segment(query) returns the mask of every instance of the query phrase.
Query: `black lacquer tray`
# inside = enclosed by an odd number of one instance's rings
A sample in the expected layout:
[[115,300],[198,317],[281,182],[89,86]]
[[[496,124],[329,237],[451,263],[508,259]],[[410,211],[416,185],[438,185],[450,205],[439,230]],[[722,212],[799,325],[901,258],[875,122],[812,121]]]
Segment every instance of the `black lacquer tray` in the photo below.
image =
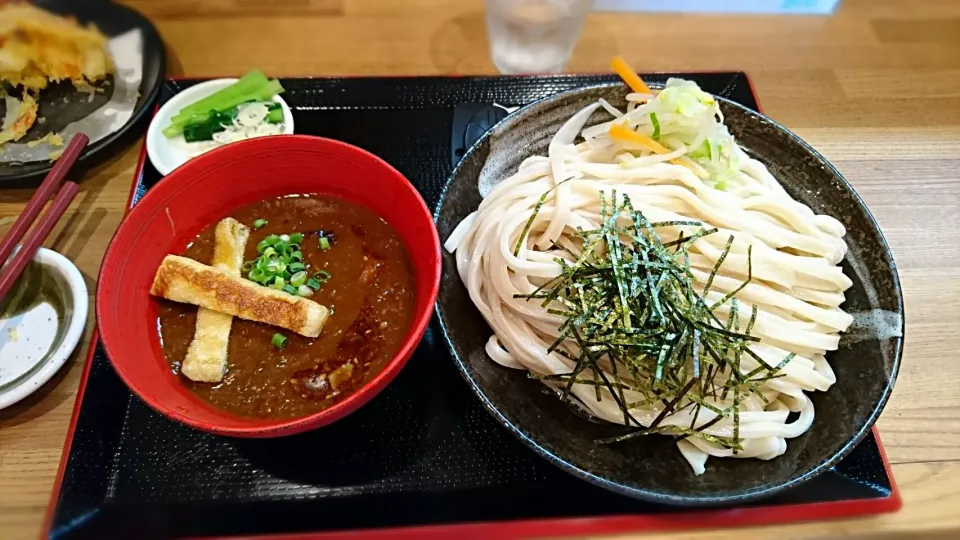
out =
[[[458,374],[433,323],[407,367],[387,389],[358,412],[330,426],[303,435],[273,440],[240,440],[207,435],[164,419],[128,392],[94,338],[87,361],[47,521],[49,538],[136,538],[253,536],[329,538],[534,538],[770,523],[866,515],[897,510],[901,502],[875,431],[834,469],[802,486],[751,506],[698,512],[655,505],[610,493],[574,478],[541,459],[492,420]],[[447,176],[470,143],[505,113],[500,106],[520,106],[553,93],[614,78],[598,76],[336,78],[286,79],[284,97],[294,111],[297,132],[340,139],[372,151],[394,165],[416,185],[430,206],[435,206]],[[757,109],[758,105],[744,73],[686,73],[704,89]],[[131,194],[131,205],[162,178],[142,154]],[[161,103],[198,80],[169,81],[160,94]],[[667,74],[644,75],[650,81],[665,81]]]

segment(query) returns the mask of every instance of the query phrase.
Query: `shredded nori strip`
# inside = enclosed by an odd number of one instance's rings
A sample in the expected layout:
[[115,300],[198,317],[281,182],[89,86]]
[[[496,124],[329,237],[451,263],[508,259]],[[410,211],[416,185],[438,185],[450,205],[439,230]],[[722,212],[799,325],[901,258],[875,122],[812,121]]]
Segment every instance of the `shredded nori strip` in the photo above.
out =
[[[598,442],[613,443],[652,433],[672,435],[679,438],[694,437],[740,452],[743,446],[740,437],[740,405],[751,395],[764,399],[757,385],[776,377],[794,355],[787,355],[777,366],[771,367],[749,348],[760,339],[751,334],[757,318],[757,307],[750,304],[751,314],[746,326],[741,324],[740,305],[736,297],[752,280],[752,246],[747,246],[747,280],[710,306],[705,299],[734,244],[734,236],[730,235],[703,288],[699,289],[691,272],[689,251],[694,242],[719,231],[696,221],[652,222],[634,207],[628,195],[600,192],[600,227],[593,230],[576,229],[571,238],[574,249],[553,243],[553,249],[566,255],[554,259],[562,272],[529,294],[519,294],[514,297],[538,301],[549,313],[563,317],[558,337],[547,349],[576,363],[570,373],[555,375],[530,375],[535,379],[555,383],[566,400],[576,384],[593,387],[597,400],[609,396],[617,404],[630,431]],[[550,191],[541,196],[516,243],[514,254],[518,253]],[[669,415],[690,408],[693,414],[689,427],[661,424]],[[643,427],[630,409],[643,406],[660,409],[648,427]],[[732,419],[732,437],[721,437],[706,433],[709,428],[726,418]],[[681,230],[674,240],[664,243],[655,229],[671,227],[700,227],[695,232]],[[741,372],[741,361],[745,353],[760,365],[747,373]],[[725,325],[713,312],[729,302],[730,308]],[[705,409],[713,414],[709,421],[700,420]],[[639,401],[625,392],[643,395]]]

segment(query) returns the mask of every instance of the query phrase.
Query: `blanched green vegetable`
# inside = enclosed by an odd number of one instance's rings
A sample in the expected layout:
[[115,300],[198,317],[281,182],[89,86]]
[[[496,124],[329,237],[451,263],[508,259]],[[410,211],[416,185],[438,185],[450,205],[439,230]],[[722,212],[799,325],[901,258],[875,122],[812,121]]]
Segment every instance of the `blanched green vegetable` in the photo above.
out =
[[[171,120],[171,124],[162,130],[166,137],[171,138],[185,132],[187,127],[207,124],[213,121],[212,117],[217,113],[228,111],[248,102],[267,101],[285,91],[278,80],[268,80],[261,72],[254,70],[230,86],[221,90],[182,109]],[[282,111],[280,117],[282,123]]]
[[212,109],[217,110],[219,105],[224,101],[231,100],[239,96],[246,96],[251,94],[258,90],[268,83],[269,81],[263,73],[255,69],[245,75],[236,82],[182,109],[178,112],[177,116],[208,111]]
[[188,125],[183,130],[184,139],[188,142],[196,142],[213,140],[213,134],[226,130],[226,127],[231,125],[236,117],[238,112],[238,108],[233,108],[222,112],[212,111],[206,121]]
[[268,114],[266,119],[268,123],[275,124],[279,124],[283,123],[284,118],[283,114],[283,110],[279,103],[272,103],[268,108]]

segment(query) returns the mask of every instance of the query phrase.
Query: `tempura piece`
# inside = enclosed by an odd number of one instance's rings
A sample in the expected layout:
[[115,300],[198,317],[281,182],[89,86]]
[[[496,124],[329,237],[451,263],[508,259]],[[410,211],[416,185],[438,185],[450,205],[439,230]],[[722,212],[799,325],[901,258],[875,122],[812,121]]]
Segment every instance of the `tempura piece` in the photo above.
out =
[[107,51],[108,38],[93,25],[81,26],[74,19],[59,16],[25,3],[14,3],[0,6],[0,81],[35,93],[47,87],[50,82],[69,80],[78,88],[90,88],[90,84],[103,79],[114,70]]
[[[0,126],[0,145],[10,141],[16,141],[22,138],[32,126],[37,119],[38,105],[35,99],[30,94],[24,94],[23,99],[19,100],[9,97],[6,99],[8,108],[13,104],[17,104],[12,114],[8,114],[8,118],[13,118],[9,122],[9,126],[5,123]],[[0,117],[0,121],[5,120]]]
[[317,337],[329,316],[329,309],[311,300],[257,284],[215,267],[207,266],[188,258],[168,254],[158,269],[151,290],[151,294],[179,302],[192,304],[245,319],[281,327],[291,330],[307,337]]
[[[196,332],[181,366],[181,372],[189,379],[199,382],[220,382],[226,370],[229,338],[233,316],[201,307],[197,312]],[[240,269],[243,262],[243,256],[250,229],[229,216],[218,223],[215,232],[215,244],[212,266],[236,276],[240,276]]]

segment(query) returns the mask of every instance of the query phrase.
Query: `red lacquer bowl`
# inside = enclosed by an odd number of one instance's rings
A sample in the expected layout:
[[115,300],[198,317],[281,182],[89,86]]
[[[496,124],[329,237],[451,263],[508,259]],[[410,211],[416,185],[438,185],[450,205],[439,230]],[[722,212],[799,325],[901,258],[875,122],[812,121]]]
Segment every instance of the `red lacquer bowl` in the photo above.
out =
[[[132,391],[162,415],[208,433],[241,437],[275,437],[299,433],[328,424],[358,409],[381,391],[403,368],[426,330],[438,292],[440,268],[440,244],[429,210],[415,188],[401,173],[379,158],[357,147],[324,138],[291,135],[267,137],[231,144],[194,159],[173,172],[152,188],[124,219],[107,250],[98,282],[96,309],[100,338],[116,371]],[[267,198],[296,193],[317,193],[342,197],[371,209],[391,225],[404,242],[413,265],[417,290],[413,323],[402,347],[382,372],[349,397],[327,409],[305,417],[280,420],[262,420],[243,417],[218,410],[189,391],[164,358],[157,330],[158,301],[148,293],[156,271],[166,254],[180,254],[198,233],[238,208]]]

